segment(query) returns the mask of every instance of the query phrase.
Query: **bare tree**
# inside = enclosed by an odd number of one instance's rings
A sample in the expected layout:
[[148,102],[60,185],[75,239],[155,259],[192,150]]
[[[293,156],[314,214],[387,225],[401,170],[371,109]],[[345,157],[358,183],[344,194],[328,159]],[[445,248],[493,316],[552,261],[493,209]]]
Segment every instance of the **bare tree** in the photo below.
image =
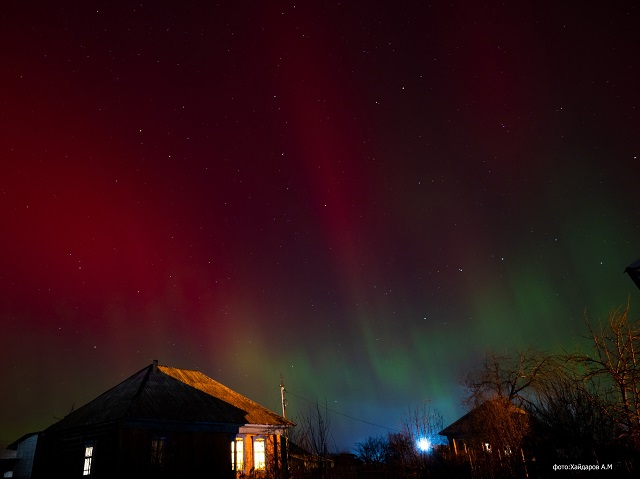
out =
[[380,436],[375,437],[371,436],[364,441],[356,444],[356,456],[366,464],[381,464],[386,462],[388,448],[389,442],[384,438]]
[[430,401],[426,400],[422,404],[409,409],[403,420],[402,430],[398,433],[389,434],[389,442],[387,458],[389,463],[398,468],[404,475],[426,477],[431,473],[436,459],[434,455],[434,446],[441,444],[442,439],[438,434],[444,427],[444,420],[442,414],[434,407]]
[[410,410],[403,420],[402,432],[406,434],[413,443],[416,448],[425,451],[442,442],[438,433],[444,429],[444,420],[442,414],[435,408],[429,400],[425,400],[422,404],[416,406]]
[[601,389],[597,381],[584,381],[584,372],[579,363],[572,361],[570,355],[566,355],[553,362],[553,372],[537,384],[534,393],[535,397],[533,401],[529,402],[526,408],[535,422],[536,431],[536,447],[539,462],[545,456],[548,462],[555,461],[595,463],[604,459],[602,452],[611,442],[613,435],[613,423],[604,412],[606,408],[602,401]]
[[418,458],[415,444],[405,432],[389,433],[389,443],[387,455],[387,461],[390,466],[400,471],[403,477],[414,473],[417,465]]
[[542,382],[549,377],[553,367],[553,357],[532,349],[528,349],[512,355],[499,356],[493,353],[488,353],[481,368],[470,371],[464,380],[464,384],[468,390],[466,403],[471,406],[477,406],[491,400],[498,398],[504,399],[507,403],[520,407],[529,401],[531,392]]
[[299,413],[299,417],[296,421],[297,425],[290,435],[290,441],[294,443],[312,455],[306,458],[307,463],[312,464],[312,468],[317,471],[319,477],[327,477],[328,471],[330,447],[335,449],[331,432],[331,419],[326,402],[322,407],[317,400],[314,404],[310,404],[307,410]]
[[527,410],[533,403],[536,391],[551,377],[554,363],[553,357],[531,349],[511,355],[499,356],[488,353],[482,366],[468,373],[464,382],[468,390],[467,403],[472,409],[468,417],[469,441],[467,453],[472,464],[472,470],[475,477],[514,477],[527,475],[526,464],[525,442],[531,431],[531,417]]
[[586,318],[594,350],[589,354],[579,353],[572,357],[585,368],[584,380],[597,381],[603,391],[606,406],[603,411],[619,426],[619,436],[636,452],[640,452],[640,322],[629,320],[629,301],[626,307],[613,310],[609,313],[607,322],[594,327]]

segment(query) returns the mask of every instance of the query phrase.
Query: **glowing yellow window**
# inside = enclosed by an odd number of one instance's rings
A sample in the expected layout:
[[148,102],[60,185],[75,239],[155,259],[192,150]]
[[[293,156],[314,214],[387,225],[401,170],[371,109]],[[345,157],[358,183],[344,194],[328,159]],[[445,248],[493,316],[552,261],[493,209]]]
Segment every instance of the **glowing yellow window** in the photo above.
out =
[[244,467],[244,457],[243,442],[243,438],[237,438],[231,442],[231,452],[232,470],[239,471],[243,471]]
[[266,459],[265,442],[264,438],[254,438],[254,466],[256,470],[264,470],[266,466]]

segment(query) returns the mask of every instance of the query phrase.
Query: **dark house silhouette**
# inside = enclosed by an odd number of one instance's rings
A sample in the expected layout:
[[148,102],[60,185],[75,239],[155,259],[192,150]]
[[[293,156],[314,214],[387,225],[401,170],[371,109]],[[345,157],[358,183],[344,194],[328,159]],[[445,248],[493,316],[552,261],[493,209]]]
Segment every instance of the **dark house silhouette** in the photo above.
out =
[[528,414],[523,410],[500,399],[493,399],[485,402],[477,406],[438,433],[446,437],[450,447],[454,454],[468,454],[472,451],[478,451],[491,452],[495,445],[491,443],[496,439],[496,433],[500,431],[502,425],[496,423],[503,423],[508,418],[511,427],[524,431],[528,429],[529,419]]
[[628,274],[629,276],[640,290],[640,260],[638,260],[626,267],[624,272]]
[[41,432],[39,436],[35,454],[32,477],[149,478],[235,477],[244,473],[263,470],[279,476],[286,474],[286,448],[283,432],[294,424],[198,371],[161,366],[155,362]]

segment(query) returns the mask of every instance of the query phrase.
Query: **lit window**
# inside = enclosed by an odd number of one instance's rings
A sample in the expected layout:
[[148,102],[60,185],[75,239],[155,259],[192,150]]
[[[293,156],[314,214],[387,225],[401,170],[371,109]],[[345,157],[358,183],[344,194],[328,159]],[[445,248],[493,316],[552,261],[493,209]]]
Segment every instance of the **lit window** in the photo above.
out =
[[244,461],[243,438],[237,438],[231,442],[231,452],[232,470],[239,471],[243,471],[244,467]]
[[263,438],[255,438],[254,443],[254,466],[256,470],[264,470],[266,465],[265,442]]
[[92,445],[85,446],[84,464],[83,475],[87,476],[91,474],[92,466],[93,452],[94,446]]
[[154,466],[162,467],[164,465],[165,455],[165,451],[166,441],[164,437],[156,437],[151,440],[151,461]]

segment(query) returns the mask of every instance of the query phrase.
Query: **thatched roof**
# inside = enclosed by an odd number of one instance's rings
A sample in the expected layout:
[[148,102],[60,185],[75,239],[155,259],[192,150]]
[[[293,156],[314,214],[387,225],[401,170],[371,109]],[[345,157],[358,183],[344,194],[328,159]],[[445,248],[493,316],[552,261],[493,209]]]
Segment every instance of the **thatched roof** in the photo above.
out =
[[250,424],[278,427],[286,427],[294,424],[289,421],[198,371],[159,366],[156,361],[85,405],[74,411],[52,426],[48,430],[60,430],[96,424],[135,420],[172,421],[221,424],[242,426]]

